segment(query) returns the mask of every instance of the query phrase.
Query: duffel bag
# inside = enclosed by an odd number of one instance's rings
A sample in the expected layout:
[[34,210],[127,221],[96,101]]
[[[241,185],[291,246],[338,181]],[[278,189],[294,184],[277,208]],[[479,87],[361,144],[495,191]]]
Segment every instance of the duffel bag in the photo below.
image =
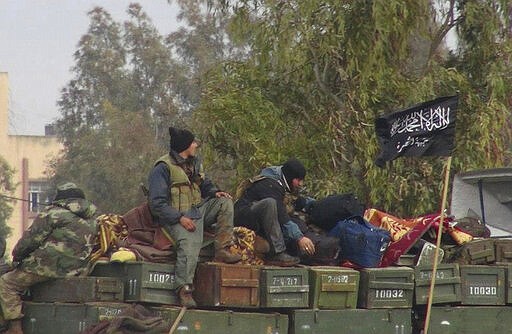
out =
[[339,194],[331,195],[319,200],[313,202],[306,206],[305,210],[309,217],[310,223],[311,223],[327,231],[333,228],[336,224],[338,222],[353,216],[362,216],[364,212],[364,206],[353,193],[347,193],[345,194]]
[[391,237],[389,231],[376,227],[368,222],[361,216],[352,216],[352,217],[339,221],[334,228],[329,231],[328,235],[339,238],[340,242],[340,253],[341,261],[349,261],[352,263],[365,268],[378,267],[384,253],[389,245]]

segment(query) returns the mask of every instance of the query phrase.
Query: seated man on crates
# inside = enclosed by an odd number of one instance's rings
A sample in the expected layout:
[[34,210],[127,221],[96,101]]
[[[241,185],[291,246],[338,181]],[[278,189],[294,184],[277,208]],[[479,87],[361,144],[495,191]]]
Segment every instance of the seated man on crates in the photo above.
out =
[[158,159],[149,175],[149,185],[148,202],[154,221],[164,227],[176,244],[177,257],[175,266],[176,288],[177,294],[182,306],[195,308],[196,304],[192,296],[192,286],[195,272],[203,239],[203,228],[215,225],[215,261],[227,263],[235,263],[241,261],[241,256],[232,252],[231,247],[233,243],[233,203],[230,195],[218,189],[203,173],[202,165],[196,155],[198,144],[193,134],[187,130],[170,127],[170,152]]
[[257,234],[262,236],[269,242],[271,250],[269,256],[265,262],[272,265],[287,266],[292,266],[300,262],[300,258],[289,255],[286,251],[285,238],[294,240],[301,253],[311,255],[315,253],[315,245],[309,238],[304,235],[288,214],[285,201],[286,193],[298,192],[303,183],[306,173],[305,166],[298,160],[292,157],[282,165],[266,167],[255,177],[250,179],[245,189],[240,189],[240,197],[235,204],[235,226],[242,226],[254,230]]
[[95,245],[97,233],[97,226],[94,216],[97,208],[90,202],[86,200],[83,191],[73,183],[68,182],[57,187],[57,193],[52,203],[36,217],[29,229],[25,231],[13,250],[13,262],[15,268],[0,277],[0,305],[2,309],[4,318],[9,321],[9,330],[5,333],[14,334],[22,333],[22,302],[20,296],[25,290],[37,283],[60,277],[88,275],[91,268],[89,258]]

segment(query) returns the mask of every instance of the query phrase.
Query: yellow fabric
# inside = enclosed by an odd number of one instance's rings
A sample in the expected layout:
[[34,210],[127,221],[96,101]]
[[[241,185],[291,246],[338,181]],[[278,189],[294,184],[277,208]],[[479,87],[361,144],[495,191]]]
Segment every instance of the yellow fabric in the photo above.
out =
[[96,251],[91,255],[90,262],[94,263],[101,257],[107,255],[109,251],[111,251],[117,247],[117,241],[126,238],[128,234],[127,228],[122,219],[120,215],[112,214],[104,214],[97,217],[96,221],[98,225],[98,233],[97,237],[98,241],[98,246]]
[[136,255],[136,254],[128,249],[124,248],[121,247],[118,251],[114,252],[110,257],[110,261],[113,262],[120,262],[135,261],[137,260]]
[[231,246],[231,251],[236,254],[239,254],[242,258],[240,262],[241,264],[256,265],[264,265],[264,260],[254,253],[254,245],[256,236],[255,232],[247,228],[243,227],[234,227],[233,231],[234,239],[234,245]]

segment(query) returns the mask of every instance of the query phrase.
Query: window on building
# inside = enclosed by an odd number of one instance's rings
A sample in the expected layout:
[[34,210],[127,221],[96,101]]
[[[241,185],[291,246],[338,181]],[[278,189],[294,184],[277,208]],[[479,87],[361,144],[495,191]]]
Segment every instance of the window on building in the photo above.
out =
[[44,204],[48,203],[49,199],[47,195],[48,186],[48,182],[38,181],[30,181],[29,184],[29,190],[28,194],[29,204],[29,212],[39,212],[44,208]]

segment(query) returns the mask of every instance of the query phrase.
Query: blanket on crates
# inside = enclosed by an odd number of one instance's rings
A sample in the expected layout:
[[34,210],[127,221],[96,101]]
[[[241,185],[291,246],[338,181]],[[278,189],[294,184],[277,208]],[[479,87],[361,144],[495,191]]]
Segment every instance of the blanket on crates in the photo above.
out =
[[[364,216],[369,222],[375,226],[388,230],[391,235],[391,241],[395,242],[401,239],[415,226],[426,221],[433,220],[432,226],[434,231],[434,238],[440,225],[440,219],[441,217],[439,213],[423,215],[416,218],[399,218],[390,214],[373,208],[370,208],[365,211]],[[459,245],[469,242],[473,239],[473,235],[458,228],[454,221],[453,217],[445,216],[443,223],[443,233],[446,233]]]

